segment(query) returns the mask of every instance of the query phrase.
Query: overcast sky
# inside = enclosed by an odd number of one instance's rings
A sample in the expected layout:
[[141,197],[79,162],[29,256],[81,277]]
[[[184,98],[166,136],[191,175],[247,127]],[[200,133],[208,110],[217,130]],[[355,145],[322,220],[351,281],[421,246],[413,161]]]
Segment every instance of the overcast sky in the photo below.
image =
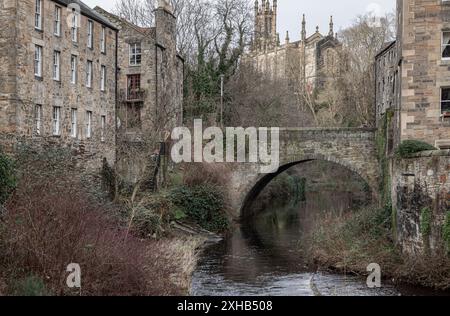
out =
[[[382,15],[387,12],[394,12],[396,0],[278,0],[278,29],[282,42],[285,37],[286,30],[289,30],[291,40],[296,40],[300,38],[301,20],[302,13],[306,14],[307,22],[308,34],[313,33],[318,24],[322,33],[328,32],[329,15],[334,15],[335,29],[336,33],[340,29],[351,25],[356,16],[369,11]],[[82,0],[92,7],[99,5],[108,10],[113,9],[115,0]],[[249,0],[252,4],[254,0]]]

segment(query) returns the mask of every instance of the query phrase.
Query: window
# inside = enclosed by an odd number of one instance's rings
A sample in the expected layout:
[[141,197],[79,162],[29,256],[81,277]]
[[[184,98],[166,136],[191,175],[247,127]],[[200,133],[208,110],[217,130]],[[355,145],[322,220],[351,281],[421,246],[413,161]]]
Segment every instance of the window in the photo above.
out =
[[130,44],[130,65],[140,65],[142,56],[141,55],[141,43],[133,43],[135,44]]
[[77,109],[71,109],[71,137],[73,138],[77,138]]
[[103,142],[105,141],[105,137],[106,121],[106,116],[101,116],[101,141]]
[[140,89],[141,83],[141,78],[140,74],[135,74],[137,75],[129,75],[127,78],[127,99],[130,100],[135,100],[139,98]]
[[43,48],[41,46],[37,45],[35,45],[35,59],[34,66],[35,76],[38,77],[42,77],[42,52]]
[[93,48],[93,28],[94,26],[92,21],[90,19],[88,22],[88,48]]
[[101,53],[106,53],[106,29],[103,25],[101,33],[101,42],[100,46],[101,50]]
[[57,6],[55,6],[54,19],[54,35],[59,36],[61,35],[61,7]]
[[60,52],[58,51],[54,51],[53,58],[53,79],[56,81],[60,81]]
[[74,42],[78,42],[78,14],[75,9],[72,10],[71,27],[71,33],[72,41]]
[[101,81],[100,85],[101,87],[101,91],[105,91],[106,77],[106,66],[103,66],[102,64],[101,69]]
[[91,88],[92,86],[92,75],[93,65],[92,61],[87,61],[86,78],[86,87]]
[[35,3],[35,28],[39,30],[42,30],[42,0],[36,0]]
[[91,111],[87,111],[86,114],[86,138],[91,138],[92,136],[92,113]]
[[446,87],[441,89],[441,113],[445,116],[450,116],[450,87]]
[[450,59],[450,31],[444,31],[442,37],[442,58],[445,59]]
[[41,135],[42,117],[42,105],[37,104],[36,106],[35,104],[35,134],[37,135]]
[[60,132],[61,116],[61,108],[59,107],[53,107],[53,113],[52,117],[53,127],[53,131],[52,131],[54,136],[60,136]]
[[71,82],[72,84],[76,84],[77,82],[77,65],[78,61],[77,60],[77,56],[73,55],[71,57]]

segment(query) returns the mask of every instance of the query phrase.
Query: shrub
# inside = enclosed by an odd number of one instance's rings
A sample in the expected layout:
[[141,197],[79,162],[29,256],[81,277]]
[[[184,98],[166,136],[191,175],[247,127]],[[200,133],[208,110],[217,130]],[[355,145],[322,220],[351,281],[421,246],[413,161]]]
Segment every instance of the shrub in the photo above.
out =
[[448,211],[446,217],[446,218],[443,229],[443,238],[446,243],[447,249],[450,254],[450,211]]
[[198,185],[193,187],[181,186],[172,190],[170,196],[174,205],[203,228],[215,232],[220,232],[225,230],[229,227],[229,222],[224,211],[225,207],[224,198],[219,188],[208,185]]
[[184,165],[183,180],[184,185],[191,187],[208,184],[216,186],[226,187],[229,179],[229,167],[224,164],[193,163]]
[[431,233],[432,218],[432,214],[430,208],[426,207],[427,208],[423,208],[421,212],[420,229],[421,233],[423,237],[428,237]]
[[7,199],[10,194],[16,186],[16,178],[15,171],[14,162],[0,151],[0,204],[3,204]]
[[413,154],[424,151],[435,150],[436,150],[436,148],[429,144],[421,141],[413,140],[406,140],[408,141],[403,141],[399,146],[396,151],[397,156],[402,158],[406,158]]
[[23,296],[27,297],[36,296],[48,296],[49,294],[43,281],[42,278],[34,276],[30,276],[19,280],[14,283],[13,288],[13,292],[15,296]]

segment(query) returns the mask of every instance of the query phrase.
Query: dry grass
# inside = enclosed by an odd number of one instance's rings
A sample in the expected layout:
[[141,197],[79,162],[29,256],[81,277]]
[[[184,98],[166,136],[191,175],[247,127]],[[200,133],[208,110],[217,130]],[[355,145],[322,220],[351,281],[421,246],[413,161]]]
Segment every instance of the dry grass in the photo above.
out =
[[432,256],[423,256],[415,258],[409,258],[402,255],[399,250],[395,247],[390,235],[390,230],[383,218],[383,211],[369,207],[354,213],[349,213],[341,215],[331,214],[324,216],[315,224],[314,235],[309,241],[308,252],[315,263],[321,267],[332,270],[359,275],[367,275],[366,267],[371,263],[377,263],[381,266],[384,277],[390,278],[400,282],[429,287],[441,290],[446,290],[450,288],[450,260],[446,254],[436,254]]

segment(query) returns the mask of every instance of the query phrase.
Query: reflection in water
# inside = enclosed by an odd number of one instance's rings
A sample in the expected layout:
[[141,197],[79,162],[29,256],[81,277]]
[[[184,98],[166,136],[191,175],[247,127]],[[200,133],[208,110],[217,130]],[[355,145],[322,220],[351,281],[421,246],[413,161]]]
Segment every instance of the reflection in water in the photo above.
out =
[[347,194],[338,194],[334,193],[325,197],[319,194],[310,194],[305,203],[280,207],[270,207],[260,213],[253,221],[238,228],[227,238],[221,242],[210,247],[206,251],[193,277],[192,295],[262,295],[309,296],[316,295],[322,290],[324,295],[394,295],[398,294],[391,287],[383,290],[371,290],[366,287],[364,280],[350,277],[315,274],[302,250],[302,241],[311,234],[311,228],[315,218],[330,212],[348,212],[351,208],[351,197]]

